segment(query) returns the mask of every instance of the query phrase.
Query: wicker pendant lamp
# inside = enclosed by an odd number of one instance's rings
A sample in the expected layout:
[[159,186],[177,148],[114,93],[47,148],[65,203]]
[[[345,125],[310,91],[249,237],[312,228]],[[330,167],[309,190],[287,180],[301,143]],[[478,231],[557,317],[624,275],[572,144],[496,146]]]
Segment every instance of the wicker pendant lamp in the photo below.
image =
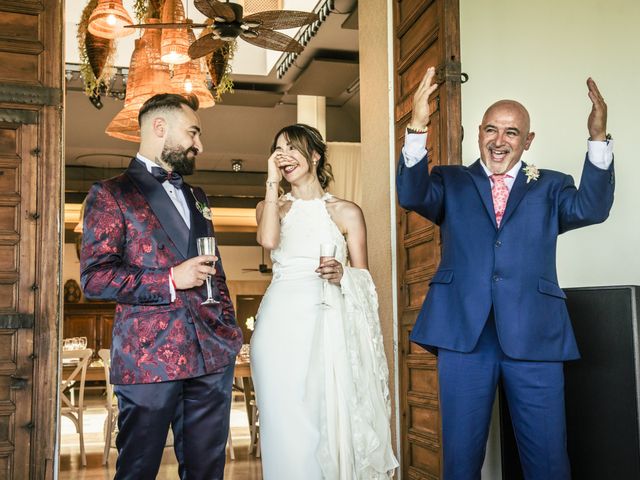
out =
[[[124,108],[117,114],[105,130],[107,134],[113,137],[136,142],[140,140],[140,131],[138,121],[138,113],[143,103],[155,94],[162,93],[173,93],[170,80],[169,67],[160,60],[160,29],[146,29],[142,37],[136,41],[130,64]],[[148,23],[159,21],[156,19],[148,19]]]
[[[162,28],[161,51],[161,58],[164,63],[176,65],[186,63],[191,60],[187,52],[190,45],[188,33],[188,29],[180,28]],[[186,23],[184,9],[181,0],[165,0],[162,10],[162,23]]]
[[132,20],[128,13],[122,4],[122,0],[99,0],[96,7],[89,18],[88,31],[93,35],[104,38],[111,39],[127,36],[134,33],[133,29],[123,28],[127,25],[132,25]]
[[[177,93],[184,95],[194,94],[199,101],[199,108],[206,108],[214,106],[215,102],[213,96],[207,87],[204,60],[203,58],[199,58],[180,65],[176,65],[174,69],[174,74],[171,80],[172,89]],[[195,35],[191,29],[188,29],[189,42],[195,41]]]

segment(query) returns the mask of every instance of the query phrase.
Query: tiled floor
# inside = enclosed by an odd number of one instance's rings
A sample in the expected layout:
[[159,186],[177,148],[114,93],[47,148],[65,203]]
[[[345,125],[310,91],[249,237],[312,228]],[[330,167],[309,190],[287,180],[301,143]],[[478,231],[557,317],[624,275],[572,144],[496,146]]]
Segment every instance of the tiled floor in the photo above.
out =
[[[61,441],[59,471],[59,480],[110,480],[114,477],[117,453],[115,449],[111,449],[108,466],[102,466],[102,454],[104,446],[103,433],[103,426],[106,413],[97,394],[85,401],[88,405],[84,415],[85,445],[87,461],[86,468],[81,465],[78,435],[72,423],[68,418],[62,417],[61,424]],[[231,419],[231,427],[235,456],[235,460],[231,460],[228,454],[225,472],[225,480],[262,480],[260,460],[248,454],[249,438],[249,430],[243,397],[236,397],[232,406]],[[174,480],[178,478],[176,458],[171,447],[166,447],[157,480]]]

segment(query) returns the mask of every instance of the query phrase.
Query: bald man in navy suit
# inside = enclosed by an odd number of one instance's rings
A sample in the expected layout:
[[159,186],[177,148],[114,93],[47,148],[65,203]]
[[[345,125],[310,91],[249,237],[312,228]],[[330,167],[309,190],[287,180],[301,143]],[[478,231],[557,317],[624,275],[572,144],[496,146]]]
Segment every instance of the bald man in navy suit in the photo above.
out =
[[570,175],[525,164],[520,158],[534,140],[527,109],[515,100],[501,100],[488,107],[479,129],[480,159],[469,166],[435,166],[429,171],[425,145],[430,112],[427,98],[436,90],[433,67],[428,69],[414,96],[413,110],[397,172],[397,189],[400,206],[416,212],[441,227],[442,259],[411,335],[412,341],[438,354],[438,362],[445,479],[480,479],[497,382],[502,382],[511,414],[525,479],[567,480],[571,477],[566,445],[563,362],[580,357],[556,271],[556,244],[559,233],[602,222],[609,216],[614,194],[613,146],[606,133],[607,107],[594,81],[589,77],[587,85],[592,107],[588,120],[589,141],[579,189]]

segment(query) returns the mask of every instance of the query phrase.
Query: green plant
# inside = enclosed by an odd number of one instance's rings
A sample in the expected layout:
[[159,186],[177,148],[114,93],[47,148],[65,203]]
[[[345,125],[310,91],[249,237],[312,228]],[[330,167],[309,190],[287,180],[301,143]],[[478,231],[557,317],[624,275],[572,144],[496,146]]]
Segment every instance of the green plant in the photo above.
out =
[[222,48],[222,53],[225,60],[225,70],[219,82],[215,86],[215,97],[217,101],[220,101],[223,93],[233,93],[233,81],[231,77],[232,71],[231,61],[237,49],[237,44],[235,40],[231,42],[227,42]]
[[113,59],[115,52],[115,43],[112,39],[108,43],[108,50],[106,57],[105,65],[97,78],[94,72],[88,54],[86,46],[87,34],[89,34],[88,29],[89,19],[99,0],[89,0],[82,13],[78,28],[77,36],[80,60],[81,61],[80,72],[85,88],[85,93],[90,96],[95,94],[101,90],[108,88],[108,81],[111,75],[111,67],[113,64]]

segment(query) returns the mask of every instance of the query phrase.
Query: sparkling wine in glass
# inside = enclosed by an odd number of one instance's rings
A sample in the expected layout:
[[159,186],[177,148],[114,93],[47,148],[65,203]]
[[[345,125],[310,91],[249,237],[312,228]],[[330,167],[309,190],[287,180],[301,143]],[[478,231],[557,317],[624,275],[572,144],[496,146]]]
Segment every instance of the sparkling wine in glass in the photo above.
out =
[[[216,242],[215,237],[201,237],[197,239],[197,249],[199,255],[215,255]],[[207,274],[206,282],[208,298],[200,304],[203,305],[216,304],[221,303],[219,301],[214,299],[212,295],[211,276]],[[207,265],[212,266],[214,262],[206,262]]]
[[[322,243],[320,246],[320,254],[319,261],[320,265],[327,261],[335,258],[336,250],[336,245],[332,243]],[[326,301],[326,289],[328,282],[327,280],[323,280],[321,294],[321,306],[327,309],[330,305]]]

